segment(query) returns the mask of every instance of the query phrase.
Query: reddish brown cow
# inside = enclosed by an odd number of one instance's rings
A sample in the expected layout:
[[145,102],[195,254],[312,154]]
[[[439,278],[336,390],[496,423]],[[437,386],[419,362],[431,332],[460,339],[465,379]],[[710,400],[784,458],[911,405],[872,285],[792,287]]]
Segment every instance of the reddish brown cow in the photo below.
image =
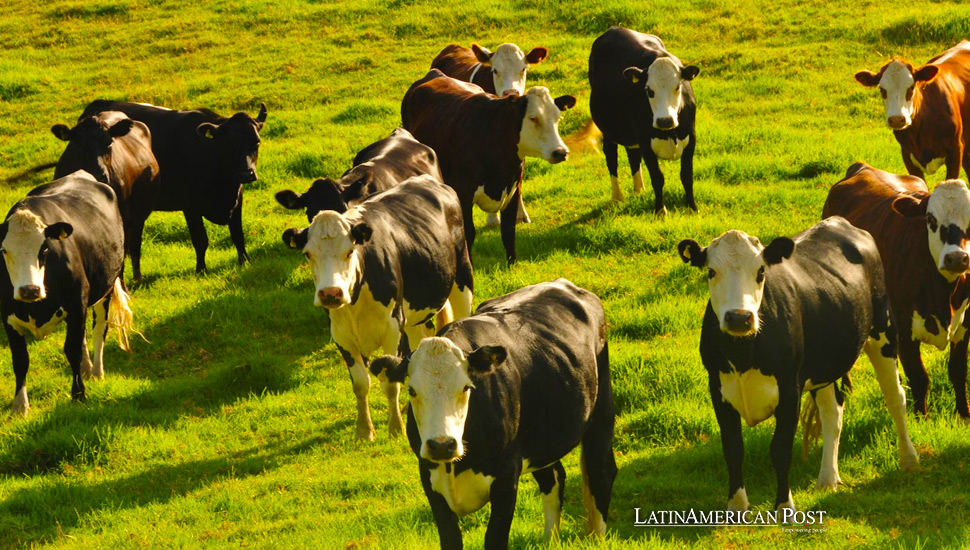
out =
[[856,73],[855,79],[866,87],[879,86],[885,104],[888,124],[900,145],[904,163],[910,174],[923,178],[925,173],[933,174],[945,163],[947,179],[959,178],[962,162],[965,166],[969,162],[964,144],[970,137],[970,127],[965,127],[962,120],[970,118],[970,103],[966,99],[966,89],[970,81],[970,42],[965,40],[918,68],[898,57],[885,64],[876,74],[866,70]]
[[838,215],[846,218],[854,225],[869,232],[875,240],[884,264],[887,291],[899,335],[899,359],[910,383],[915,411],[926,415],[929,380],[920,355],[920,343],[929,343],[941,350],[950,345],[948,366],[949,376],[955,392],[956,411],[964,418],[970,418],[967,396],[967,359],[969,319],[965,315],[970,297],[967,278],[970,265],[967,236],[970,225],[970,191],[962,180],[950,180],[940,183],[931,195],[922,179],[911,176],[899,176],[882,171],[860,162],[852,165],[843,180],[831,188],[823,209],[823,218]]

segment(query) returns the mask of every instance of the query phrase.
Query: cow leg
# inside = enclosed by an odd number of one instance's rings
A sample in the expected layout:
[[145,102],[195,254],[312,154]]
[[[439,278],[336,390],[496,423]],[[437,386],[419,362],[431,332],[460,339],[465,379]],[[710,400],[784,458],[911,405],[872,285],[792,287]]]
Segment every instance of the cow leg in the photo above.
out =
[[658,157],[649,148],[642,152],[644,164],[646,165],[651,182],[655,195],[655,214],[661,216],[666,215],[666,209],[663,202],[663,197],[664,177],[659,165]]
[[515,460],[499,473],[491,485],[489,497],[490,507],[490,515],[486,531],[484,545],[484,550],[504,550],[508,548],[508,543],[517,497],[518,482],[521,471],[521,461]]
[[472,253],[472,249],[476,233],[473,220],[472,209],[473,202],[469,199],[466,206],[463,202],[462,209],[464,232],[467,253],[470,257]]
[[612,202],[620,202],[624,200],[623,194],[619,184],[618,175],[618,150],[617,143],[610,141],[604,137],[602,145],[607,167],[611,178]]
[[743,462],[743,440],[739,413],[728,403],[724,401],[721,393],[719,376],[713,372],[709,372],[709,385],[712,402],[721,434],[722,449],[728,470],[729,478],[729,485],[727,511],[746,511],[750,505],[743,482],[742,468]]
[[[406,357],[420,342],[424,337],[431,335],[424,324],[413,326],[408,325],[400,307],[396,307],[392,313],[393,318],[392,327],[388,332],[382,347],[385,353],[395,353],[400,357]],[[378,377],[381,388],[387,398],[389,438],[395,438],[403,432],[404,426],[399,399],[401,384],[397,382],[392,382],[388,380],[383,370]]]
[[108,324],[109,308],[113,293],[109,293],[106,297],[93,305],[92,312],[94,323],[94,364],[89,377],[104,380],[103,352],[108,330]]
[[471,287],[461,288],[456,281],[452,288],[448,301],[451,305],[453,320],[461,319],[472,314],[473,294]]
[[[523,200],[521,194],[521,181],[518,181],[517,186],[520,195],[517,202],[518,206],[516,217],[516,223],[531,223],[531,219],[525,209]],[[500,226],[500,219],[498,213],[489,213],[486,222],[485,227],[488,229],[494,228]]]
[[[12,412],[26,416],[29,410],[29,402],[25,385],[27,373],[29,368],[29,356],[26,341],[24,337],[13,329],[8,323],[3,322],[12,356],[12,363],[15,376],[15,396],[12,405]],[[8,314],[4,314],[5,319]]]
[[141,280],[141,269],[140,265],[141,249],[144,228],[147,218],[135,214],[132,219],[127,233],[126,242],[131,260],[133,279],[134,284]]
[[338,349],[348,367],[357,404],[356,438],[361,440],[374,441],[375,433],[369,410],[368,396],[370,385],[370,379],[363,359],[358,351],[349,351],[337,344]]
[[776,511],[780,513],[784,510],[795,510],[791,493],[789,479],[792,456],[792,449],[798,423],[800,396],[796,384],[779,381],[779,403],[775,410],[776,428],[770,446],[770,453],[777,480],[777,488],[775,504]]
[[[888,409],[892,417],[897,433],[897,442],[900,466],[905,471],[912,470],[918,462],[918,456],[908,433],[905,414],[906,404],[905,392],[901,384],[896,364],[895,349],[896,351],[895,332],[890,325],[887,331],[877,333],[875,337],[870,337],[867,341],[864,348],[867,355],[874,368],[879,385]],[[918,356],[918,344],[916,344],[917,352]],[[903,347],[900,341],[900,350]]]
[[[433,490],[430,478],[430,469],[419,461],[419,467],[421,483],[431,508],[437,529],[442,550],[451,549],[462,550],[462,537],[457,515],[450,508],[444,496]],[[452,465],[437,465],[436,468],[450,468]]]
[[698,210],[694,199],[693,188],[693,158],[696,145],[696,133],[691,133],[689,137],[690,140],[682,153],[680,160],[681,164],[680,169],[680,177],[685,193],[686,206],[695,212]]
[[564,498],[566,474],[562,462],[558,461],[549,467],[533,472],[533,476],[537,483],[542,494],[543,508],[545,523],[545,541],[549,543],[554,537],[558,538],[560,525],[561,513]]
[[908,334],[900,333],[898,345],[899,351],[899,360],[908,379],[913,398],[913,408],[915,413],[923,417],[927,417],[927,397],[929,385],[929,379],[919,351],[919,342],[912,340]]
[[640,194],[644,189],[641,166],[642,164],[641,153],[639,147],[625,147],[631,174],[633,181],[633,190],[634,194]]
[[838,471],[838,451],[843,420],[843,410],[844,396],[838,391],[834,383],[813,392],[812,396],[818,408],[822,426],[823,440],[822,462],[816,487],[835,489],[841,480]]
[[508,204],[502,212],[501,221],[501,233],[502,241],[506,251],[508,265],[512,266],[516,261],[515,234],[517,201],[522,197],[520,191],[517,187],[512,197]]
[[183,213],[189,230],[192,243],[196,253],[197,262],[196,267],[196,273],[201,274],[206,272],[205,254],[209,243],[202,216],[185,210]]
[[582,474],[584,503],[587,513],[587,534],[605,535],[606,529],[605,519],[608,515],[613,486],[617,471],[612,445],[614,433],[615,412],[609,362],[608,345],[604,346],[597,356],[597,365],[598,391],[587,429],[582,440],[580,464]]
[[68,313],[66,336],[63,350],[72,370],[72,399],[76,401],[82,401],[86,399],[86,393],[83,381],[82,370],[82,364],[86,361],[90,363],[86,341],[86,308],[82,306],[73,314]]
[[245,239],[241,222],[241,215],[243,203],[243,189],[240,185],[238,193],[236,205],[230,215],[228,225],[231,239],[237,251],[238,263],[241,265],[250,260],[245,248]]
[[954,390],[955,404],[956,412],[965,420],[970,420],[970,406],[968,406],[967,387],[967,363],[968,341],[966,337],[958,341],[950,343],[948,362],[948,370],[949,378]]

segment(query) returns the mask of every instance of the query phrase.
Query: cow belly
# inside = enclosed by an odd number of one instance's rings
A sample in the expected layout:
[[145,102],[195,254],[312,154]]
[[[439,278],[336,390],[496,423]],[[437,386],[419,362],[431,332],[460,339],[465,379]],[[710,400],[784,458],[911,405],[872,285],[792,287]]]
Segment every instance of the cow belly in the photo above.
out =
[[512,193],[510,193],[512,187],[504,188],[500,199],[496,200],[486,194],[483,186],[479,186],[475,193],[473,201],[480,209],[488,213],[496,213],[505,209],[511,199]]
[[650,143],[651,149],[658,158],[666,160],[675,160],[681,157],[684,150],[690,140],[689,136],[682,140],[674,138],[667,139],[653,138]]
[[6,322],[17,332],[22,336],[29,332],[38,340],[43,340],[66,318],[67,314],[61,307],[49,320],[39,326],[36,319],[28,315],[28,320],[24,321],[14,314],[9,315]]
[[749,426],[754,426],[773,415],[774,411],[778,404],[779,394],[777,379],[773,376],[768,376],[756,369],[751,369],[740,374],[732,364],[732,371],[728,373],[719,372],[721,396],[724,401],[730,404],[741,416]]
[[[396,321],[392,318],[393,302],[387,305],[382,304],[375,300],[366,282],[362,287],[357,300],[354,304],[346,305],[338,309],[329,310],[332,339],[343,348],[351,351],[355,350],[364,357],[368,357],[382,347],[389,332],[399,330]],[[396,350],[383,350],[388,353],[396,353]]]
[[943,326],[935,316],[930,315],[929,318],[934,321],[936,329],[935,333],[928,330],[926,326],[928,320],[921,316],[918,312],[914,312],[912,319],[912,327],[911,331],[913,340],[921,342],[935,346],[938,350],[944,350],[948,343],[948,334],[939,327]]
[[443,464],[430,471],[430,478],[432,489],[444,497],[452,511],[461,516],[472,513],[480,509],[489,501],[490,487],[495,477],[477,473],[470,469],[464,471],[456,476],[452,464]]
[[915,166],[921,170],[925,174],[935,174],[941,167],[945,165],[945,158],[942,157],[933,159],[924,166],[915,156],[911,154],[910,157]]

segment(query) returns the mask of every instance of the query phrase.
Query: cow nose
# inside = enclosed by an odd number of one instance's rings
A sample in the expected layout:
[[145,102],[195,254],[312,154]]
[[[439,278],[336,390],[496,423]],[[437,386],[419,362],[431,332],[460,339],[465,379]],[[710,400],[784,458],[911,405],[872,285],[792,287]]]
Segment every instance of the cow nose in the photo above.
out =
[[749,331],[753,328],[754,322],[754,313],[748,310],[740,309],[726,311],[724,318],[728,331],[744,333]]
[[342,306],[343,291],[338,287],[328,287],[318,291],[318,300],[323,307],[332,308]]
[[516,96],[520,95],[519,91],[514,89],[508,89],[503,92],[502,97]]
[[21,300],[26,301],[35,301],[39,299],[41,290],[39,286],[35,285],[27,285],[19,287],[18,292]]
[[258,178],[257,174],[255,169],[248,169],[243,172],[243,178],[246,184],[257,180]]
[[908,125],[904,116],[900,115],[889,116],[887,122],[889,127],[896,129],[903,129]]
[[659,129],[671,129],[675,127],[674,122],[672,117],[661,117],[656,119],[655,126]]
[[970,266],[970,257],[966,252],[960,251],[954,251],[945,255],[943,265],[944,269],[952,273],[964,273]]
[[553,164],[565,161],[567,159],[569,151],[567,148],[563,147],[564,148],[559,148],[554,151],[553,150],[551,163]]
[[449,460],[457,458],[457,442],[455,438],[449,437],[441,437],[427,440],[426,445],[431,459],[436,460]]

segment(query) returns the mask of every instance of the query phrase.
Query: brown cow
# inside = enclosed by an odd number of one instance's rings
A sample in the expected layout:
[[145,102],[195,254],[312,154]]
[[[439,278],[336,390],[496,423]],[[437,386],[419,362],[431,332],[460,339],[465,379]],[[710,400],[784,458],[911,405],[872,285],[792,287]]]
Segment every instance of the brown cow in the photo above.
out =
[[515,262],[515,209],[520,192],[515,185],[521,180],[524,158],[536,156],[554,164],[566,160],[569,151],[558,134],[558,123],[562,111],[575,106],[574,96],[566,95],[553,99],[546,87],[532,87],[524,94],[500,98],[484,92],[477,86],[447,76],[433,68],[426,76],[412,85],[404,97],[402,104],[402,124],[417,140],[435,149],[445,184],[455,189],[461,203],[468,249],[471,250],[475,235],[471,206],[476,204],[485,212],[508,212],[502,217],[501,232],[509,264]]
[[931,195],[922,179],[911,176],[897,176],[859,162],[849,168],[844,179],[831,188],[823,209],[823,218],[838,215],[846,218],[854,225],[869,232],[875,240],[884,264],[887,290],[898,330],[899,358],[911,386],[915,411],[925,415],[927,411],[928,376],[920,355],[920,342],[931,344],[942,350],[950,346],[948,365],[949,377],[955,392],[956,411],[965,419],[970,419],[967,397],[967,359],[969,319],[965,315],[970,297],[967,278],[970,265],[967,230],[970,226],[970,191],[962,180],[950,180],[939,183]]
[[923,178],[925,173],[933,174],[945,163],[947,179],[959,178],[961,166],[969,163],[964,144],[970,137],[970,127],[965,127],[962,120],[970,118],[970,103],[966,99],[966,89],[970,80],[970,42],[963,40],[957,45],[917,69],[901,58],[895,58],[886,64],[876,74],[866,70],[855,73],[855,79],[865,87],[879,86],[885,104],[888,124],[900,145],[904,163],[910,174]]

